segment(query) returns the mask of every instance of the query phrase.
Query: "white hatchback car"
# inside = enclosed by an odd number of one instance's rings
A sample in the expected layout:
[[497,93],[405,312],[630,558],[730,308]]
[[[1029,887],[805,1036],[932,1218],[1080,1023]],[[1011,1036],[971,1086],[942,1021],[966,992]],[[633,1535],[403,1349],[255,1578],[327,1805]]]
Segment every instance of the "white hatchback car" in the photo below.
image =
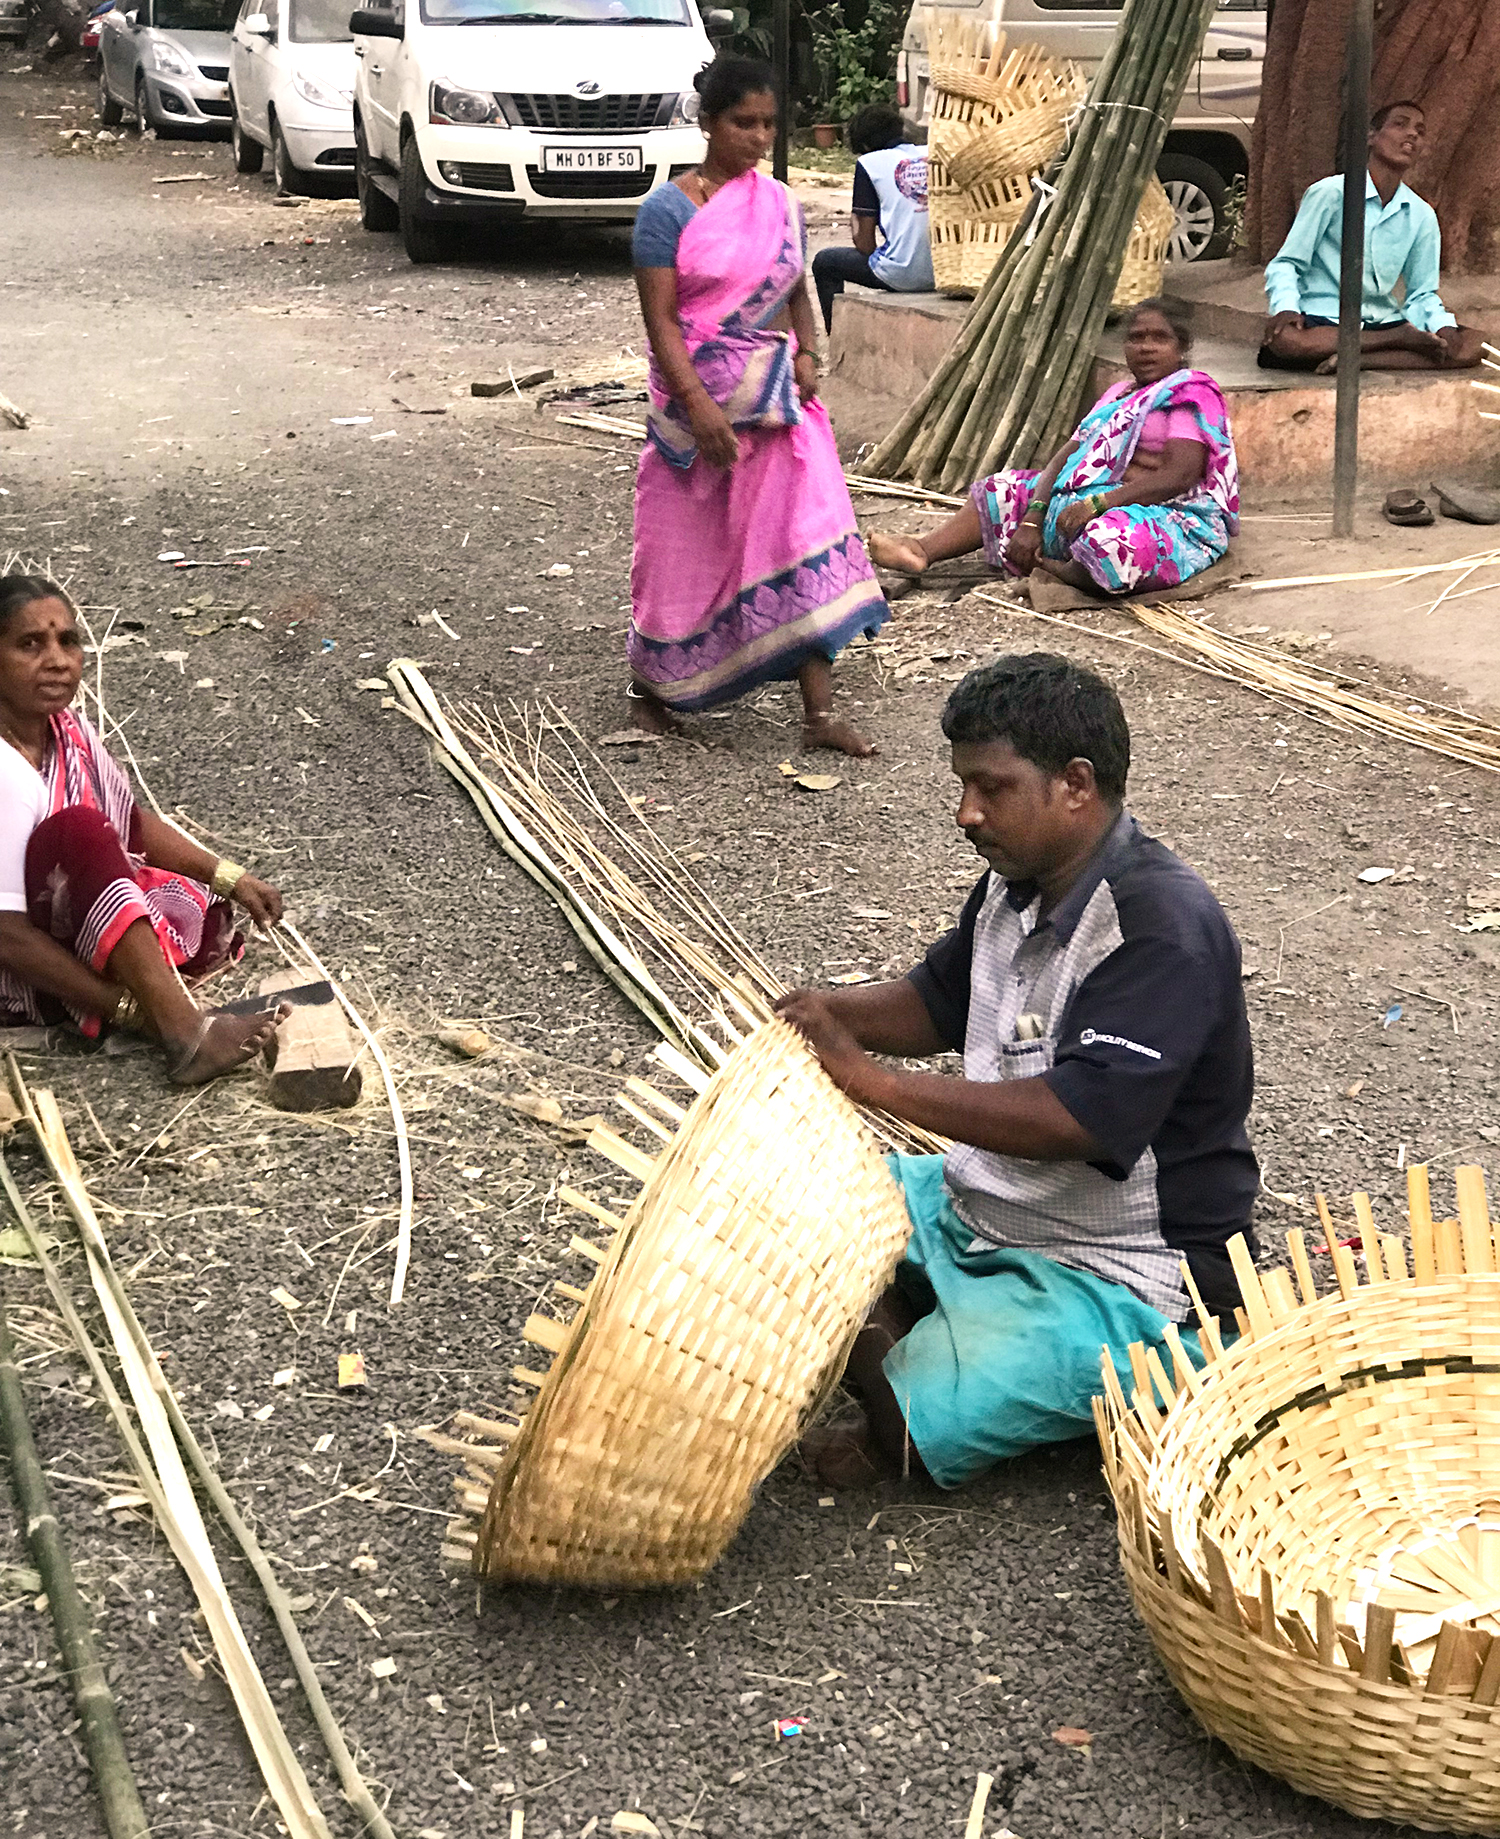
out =
[[343,173],[352,186],[354,162],[353,102],[355,59],[349,25],[351,0],[244,0],[232,33],[230,55],[233,153],[238,172],[258,172],[269,149],[278,190],[284,194],[303,193],[315,176]]

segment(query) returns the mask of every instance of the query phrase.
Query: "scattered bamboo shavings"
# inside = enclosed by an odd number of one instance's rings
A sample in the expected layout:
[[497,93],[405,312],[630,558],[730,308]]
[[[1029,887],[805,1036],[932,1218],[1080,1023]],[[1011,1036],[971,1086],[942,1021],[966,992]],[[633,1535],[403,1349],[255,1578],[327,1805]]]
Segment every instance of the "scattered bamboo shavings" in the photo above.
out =
[[[373,1034],[344,991],[291,921],[283,919],[278,928],[291,938],[320,977],[329,983],[334,995],[365,1040],[382,1075],[397,1143],[401,1190],[396,1255],[389,1303],[394,1308],[402,1301],[410,1258],[415,1195],[414,1181],[406,1119],[388,1058]],[[289,963],[295,962],[276,940]]]
[[983,1839],[983,1821],[989,1795],[994,1784],[994,1776],[979,1771],[974,1793],[965,1828],[964,1839]]

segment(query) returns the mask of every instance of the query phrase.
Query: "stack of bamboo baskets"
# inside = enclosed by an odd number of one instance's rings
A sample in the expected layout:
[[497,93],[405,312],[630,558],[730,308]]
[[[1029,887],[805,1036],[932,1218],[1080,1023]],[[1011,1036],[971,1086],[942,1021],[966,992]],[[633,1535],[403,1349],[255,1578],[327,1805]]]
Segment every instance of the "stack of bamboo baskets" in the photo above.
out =
[[1174,1328],[1167,1335],[1171,1374],[1155,1349],[1132,1348],[1127,1393],[1106,1354],[1104,1394],[1095,1407],[1128,1585],[1170,1675],[1203,1725],[1242,1757],[1353,1813],[1448,1832],[1500,1833],[1500,1256],[1478,1167],[1456,1170],[1458,1219],[1433,1221],[1425,1166],[1409,1173],[1410,1261],[1402,1237],[1377,1232],[1367,1195],[1353,1196],[1366,1279],[1321,1208],[1337,1292],[1319,1298],[1302,1232],[1289,1234],[1290,1269],[1257,1272],[1241,1239],[1231,1244],[1244,1302],[1241,1339],[1224,1348],[1211,1317],[1201,1323],[1206,1369],[1195,1371]]
[[[1034,183],[1063,146],[1070,119],[1088,93],[1088,81],[1073,63],[1051,64],[1039,46],[1017,46],[1007,51],[1005,31],[953,14],[933,14],[929,40],[931,81],[935,93],[929,140],[929,218],[935,283],[940,292],[970,296],[981,288],[1027,209]],[[1174,214],[1163,187],[1154,179],[1145,193],[1113,304],[1122,310],[1159,291]]]
[[526,1323],[524,1338],[555,1356],[547,1372],[517,1367],[516,1381],[537,1394],[520,1425],[460,1412],[453,1423],[465,1436],[428,1438],[464,1461],[455,1485],[461,1515],[448,1525],[443,1554],[488,1579],[609,1588],[681,1585],[697,1580],[716,1562],[743,1521],[757,1488],[831,1392],[870,1305],[888,1281],[911,1231],[904,1200],[864,1123],[793,1028],[773,1019],[739,1042],[712,1076],[666,1044],[656,1056],[696,1096],[686,1108],[641,1079],[630,1080],[618,1103],[653,1154],[600,1124],[588,1141],[641,1189],[622,1217],[571,1188],[559,1195],[606,1232],[608,1245],[575,1238],[574,1251],[598,1268],[587,1288],[555,1285],[573,1320],[539,1312]]

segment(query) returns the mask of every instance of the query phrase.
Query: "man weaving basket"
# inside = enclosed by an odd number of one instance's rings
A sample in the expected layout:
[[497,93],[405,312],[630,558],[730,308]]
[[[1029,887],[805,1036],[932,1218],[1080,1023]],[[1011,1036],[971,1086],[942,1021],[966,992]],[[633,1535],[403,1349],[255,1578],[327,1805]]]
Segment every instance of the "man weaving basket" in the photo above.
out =
[[[1129,1343],[1162,1346],[1167,1325],[1190,1317],[1182,1259],[1209,1309],[1228,1312],[1240,1299],[1225,1245],[1248,1226],[1260,1175],[1245,1127],[1254,1081],[1237,937],[1208,885],[1123,810],[1130,736],[1117,695],[1100,677],[1055,655],[1005,656],[968,675],[951,694],[941,720],[962,792],[955,820],[990,867],[949,932],[904,980],[859,988],[793,992],[779,1004],[848,1096],[953,1139],[948,1155],[892,1158],[914,1229],[905,1260],[857,1340],[846,1378],[865,1403],[865,1420],[814,1432],[803,1446],[824,1483],[846,1487],[908,1470],[955,1488],[1001,1459],[1090,1430],[1103,1343],[1127,1371]],[[872,1057],[928,1056],[961,1049],[963,1078],[917,1073]]]

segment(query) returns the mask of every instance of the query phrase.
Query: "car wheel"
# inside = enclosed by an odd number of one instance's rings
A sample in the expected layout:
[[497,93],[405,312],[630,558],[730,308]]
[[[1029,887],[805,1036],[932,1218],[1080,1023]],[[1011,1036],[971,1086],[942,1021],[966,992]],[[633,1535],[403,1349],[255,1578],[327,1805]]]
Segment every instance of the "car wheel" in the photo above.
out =
[[262,145],[245,132],[237,112],[237,105],[231,95],[231,105],[233,112],[231,120],[231,146],[233,161],[236,172],[247,175],[261,172],[265,153]]
[[97,113],[102,124],[107,127],[117,127],[122,122],[124,113],[123,106],[110,94],[101,62],[98,87]]
[[276,189],[279,195],[292,196],[305,195],[307,188],[306,176],[294,163],[280,126],[273,118],[271,122],[271,144],[272,164]]
[[378,233],[395,231],[401,225],[398,206],[372,182],[369,171],[370,159],[361,124],[356,123],[355,132],[355,178],[361,225],[367,232]]
[[425,221],[419,215],[427,182],[415,136],[411,135],[402,148],[400,178],[400,224],[406,255],[415,264],[435,263],[450,259],[453,253],[454,237],[450,227]]
[[150,104],[148,87],[143,73],[138,73],[134,93],[134,110],[136,118],[137,131],[143,135],[149,130],[155,132],[159,138],[165,138],[168,132],[164,124],[153,115]]
[[1184,262],[1219,259],[1228,253],[1230,233],[1226,210],[1228,189],[1225,179],[1215,168],[1195,158],[1171,155],[1158,162],[1157,172],[1177,217],[1168,245],[1168,260]]

